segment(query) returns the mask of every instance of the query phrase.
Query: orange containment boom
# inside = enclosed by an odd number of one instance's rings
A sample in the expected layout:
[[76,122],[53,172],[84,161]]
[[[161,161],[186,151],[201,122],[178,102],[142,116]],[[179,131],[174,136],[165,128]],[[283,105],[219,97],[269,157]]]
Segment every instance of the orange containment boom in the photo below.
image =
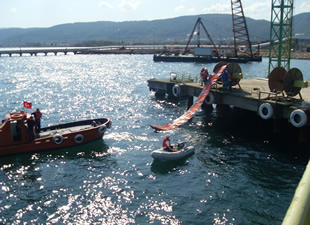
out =
[[180,117],[174,120],[172,123],[160,125],[152,125],[151,127],[156,130],[159,131],[166,131],[174,129],[182,125],[192,118],[201,106],[203,104],[204,100],[208,95],[210,91],[210,90],[215,83],[221,76],[227,65],[224,65],[215,70],[215,71],[212,76],[210,76],[209,80],[208,80],[206,85],[198,97],[195,103]]

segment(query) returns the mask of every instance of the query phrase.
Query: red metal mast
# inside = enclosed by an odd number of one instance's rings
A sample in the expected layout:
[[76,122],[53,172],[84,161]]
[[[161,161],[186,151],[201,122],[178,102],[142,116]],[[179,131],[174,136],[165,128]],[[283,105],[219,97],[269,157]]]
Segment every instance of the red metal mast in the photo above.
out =
[[249,37],[249,35],[243,10],[241,0],[231,0],[232,16],[233,26],[234,42],[234,46],[235,56],[237,56],[238,49],[244,47],[250,52],[250,56],[253,57],[251,43]]

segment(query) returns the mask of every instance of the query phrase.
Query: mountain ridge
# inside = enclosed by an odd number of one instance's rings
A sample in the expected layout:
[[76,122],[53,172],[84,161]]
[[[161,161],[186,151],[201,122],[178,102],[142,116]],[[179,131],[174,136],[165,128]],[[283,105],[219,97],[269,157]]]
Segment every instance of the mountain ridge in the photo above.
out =
[[[44,46],[57,45],[73,45],[78,43],[96,40],[101,40],[119,43],[133,44],[138,43],[151,44],[184,43],[188,40],[188,36],[191,32],[198,17],[202,18],[202,20],[214,42],[217,44],[224,44],[232,41],[233,36],[232,29],[232,18],[230,14],[203,14],[191,16],[182,16],[173,18],[154,20],[128,21],[120,22],[107,21],[85,22],[81,22],[61,24],[45,28],[0,28],[0,47],[12,47],[32,45],[36,44]],[[246,20],[250,36],[251,42],[259,42],[269,40],[270,26],[270,22],[266,20],[257,20],[247,17]],[[293,35],[303,33],[305,38],[310,38],[310,27],[306,24],[310,19],[310,13],[304,13],[293,16]],[[206,35],[201,34],[201,39],[207,39]]]

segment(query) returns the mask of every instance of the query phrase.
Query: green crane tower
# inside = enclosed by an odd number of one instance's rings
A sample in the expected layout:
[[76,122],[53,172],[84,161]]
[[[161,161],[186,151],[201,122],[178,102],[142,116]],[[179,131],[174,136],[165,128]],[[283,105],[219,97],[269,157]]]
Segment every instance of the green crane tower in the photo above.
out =
[[290,68],[291,47],[292,35],[292,31],[293,9],[293,0],[272,0],[271,26],[270,33],[270,38],[269,61],[269,65],[268,76],[272,70],[277,67],[283,67],[287,72]]

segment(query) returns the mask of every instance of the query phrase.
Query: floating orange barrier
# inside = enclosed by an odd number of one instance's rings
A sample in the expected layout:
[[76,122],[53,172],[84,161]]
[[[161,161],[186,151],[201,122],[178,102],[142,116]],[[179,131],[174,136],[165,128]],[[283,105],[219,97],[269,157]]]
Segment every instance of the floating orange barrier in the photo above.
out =
[[216,69],[212,76],[210,76],[209,80],[208,80],[206,85],[198,97],[195,103],[180,117],[174,120],[172,123],[160,125],[152,125],[151,127],[156,130],[159,131],[165,131],[174,129],[182,125],[192,118],[201,106],[203,104],[204,100],[208,95],[210,92],[210,90],[215,83],[221,76],[227,65],[224,65]]

